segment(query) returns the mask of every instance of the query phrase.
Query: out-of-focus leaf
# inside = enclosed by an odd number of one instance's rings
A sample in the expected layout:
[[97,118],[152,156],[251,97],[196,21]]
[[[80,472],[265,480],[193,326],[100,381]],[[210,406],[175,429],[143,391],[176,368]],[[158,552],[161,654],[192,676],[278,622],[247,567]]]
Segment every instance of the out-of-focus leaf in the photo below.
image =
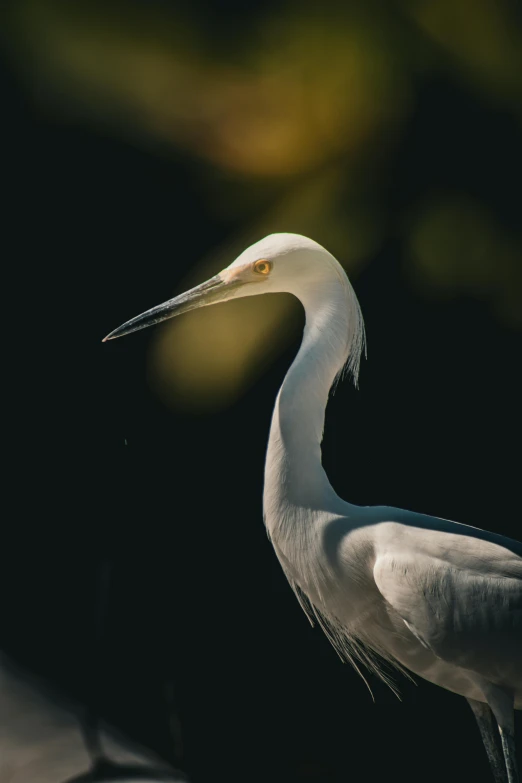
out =
[[509,2],[500,0],[406,0],[404,5],[422,29],[452,56],[448,63],[456,68],[477,87],[505,103],[509,103],[517,115],[522,119],[522,35],[519,27],[514,22]]
[[412,222],[409,237],[409,255],[412,273],[426,290],[451,296],[464,292],[491,302],[502,319],[515,324],[522,324],[520,308],[522,250],[522,237],[511,235],[479,204],[467,197],[453,194],[448,194],[421,206]]
[[[185,149],[229,171],[248,176],[286,177],[316,167],[341,151],[355,153],[373,132],[402,116],[408,103],[408,82],[402,74],[399,51],[368,18],[308,14],[297,6],[266,22],[261,32],[239,42],[230,61],[215,58],[201,40],[192,21],[178,21],[173,14],[152,12],[149,5],[133,6],[130,15],[121,12],[117,26],[108,6],[79,2],[72,4],[50,0],[19,0],[11,17],[11,50],[30,78],[36,78],[68,104],[74,103],[98,118],[126,124],[128,133],[144,133],[152,138]],[[142,13],[143,30],[137,23]]]

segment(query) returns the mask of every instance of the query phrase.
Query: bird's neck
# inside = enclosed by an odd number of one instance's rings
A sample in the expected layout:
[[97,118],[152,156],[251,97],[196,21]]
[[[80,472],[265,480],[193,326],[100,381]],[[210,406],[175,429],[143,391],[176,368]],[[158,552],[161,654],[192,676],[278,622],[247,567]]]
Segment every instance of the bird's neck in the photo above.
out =
[[349,308],[358,307],[350,283],[340,285],[339,277],[298,295],[304,306],[306,320],[302,343],[296,358],[289,370],[277,397],[270,432],[265,472],[264,505],[265,520],[269,534],[273,535],[300,516],[300,510],[322,510],[340,502],[327,477],[321,463],[321,449],[326,407],[331,386],[347,359],[350,348],[350,329],[354,327]]

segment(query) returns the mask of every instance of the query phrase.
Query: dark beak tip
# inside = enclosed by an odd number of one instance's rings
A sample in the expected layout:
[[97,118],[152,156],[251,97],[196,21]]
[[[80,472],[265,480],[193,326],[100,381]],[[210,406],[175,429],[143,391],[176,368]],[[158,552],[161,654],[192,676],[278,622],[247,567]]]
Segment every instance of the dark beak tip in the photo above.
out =
[[161,322],[187,311],[209,303],[205,299],[208,292],[221,286],[223,281],[219,274],[209,280],[183,294],[146,311],[118,327],[103,338],[101,343],[105,343]]

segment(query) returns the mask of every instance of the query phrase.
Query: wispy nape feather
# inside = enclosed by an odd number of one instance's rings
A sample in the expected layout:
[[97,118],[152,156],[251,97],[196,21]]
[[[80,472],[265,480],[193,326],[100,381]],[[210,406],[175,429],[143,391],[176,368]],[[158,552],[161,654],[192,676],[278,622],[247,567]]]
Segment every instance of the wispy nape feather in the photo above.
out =
[[339,382],[350,375],[356,388],[358,388],[358,382],[361,357],[367,355],[367,348],[364,321],[360,305],[354,290],[346,274],[340,265],[336,263],[338,275],[344,289],[348,304],[347,311],[348,323],[347,336],[347,359],[335,377],[331,391],[334,392]]

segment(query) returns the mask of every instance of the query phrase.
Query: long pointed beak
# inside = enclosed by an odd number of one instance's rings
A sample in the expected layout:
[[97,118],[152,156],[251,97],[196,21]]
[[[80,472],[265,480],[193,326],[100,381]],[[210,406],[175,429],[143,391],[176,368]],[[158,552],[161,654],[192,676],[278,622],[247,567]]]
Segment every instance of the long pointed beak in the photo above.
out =
[[219,274],[183,294],[153,308],[131,319],[107,335],[102,341],[105,342],[131,333],[174,317],[188,311],[229,299],[235,290],[245,283],[237,279],[228,280]]

